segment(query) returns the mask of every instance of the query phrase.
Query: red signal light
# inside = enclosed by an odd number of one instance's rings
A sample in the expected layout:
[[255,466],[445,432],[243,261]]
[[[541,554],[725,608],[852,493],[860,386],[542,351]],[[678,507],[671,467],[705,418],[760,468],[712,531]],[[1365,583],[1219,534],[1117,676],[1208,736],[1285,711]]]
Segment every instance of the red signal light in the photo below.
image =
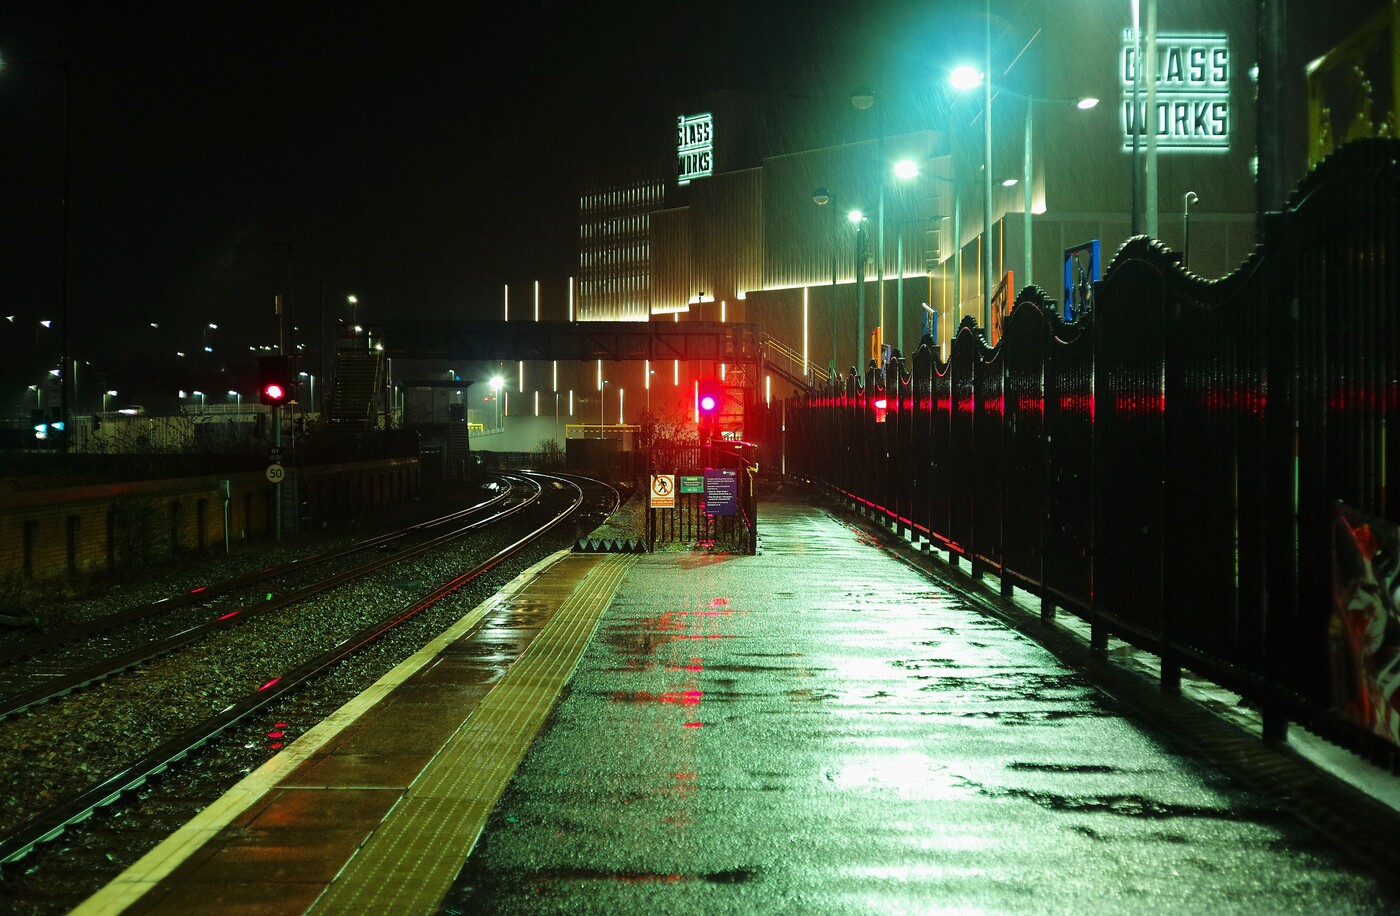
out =
[[696,404],[698,412],[702,417],[715,415],[719,412],[722,401],[722,390],[719,382],[713,379],[702,379],[697,382],[697,395]]
[[291,395],[291,363],[289,357],[282,355],[260,357],[259,365],[260,377],[259,399],[262,404],[272,406],[279,406],[287,402]]

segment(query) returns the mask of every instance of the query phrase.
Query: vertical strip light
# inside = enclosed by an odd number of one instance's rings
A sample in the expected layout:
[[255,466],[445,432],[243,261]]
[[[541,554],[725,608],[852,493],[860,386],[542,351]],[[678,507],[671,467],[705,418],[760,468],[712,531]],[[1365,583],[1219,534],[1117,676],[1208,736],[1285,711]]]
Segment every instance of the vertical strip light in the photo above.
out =
[[650,389],[650,377],[651,373],[650,366],[650,360],[646,359],[644,362],[644,388],[649,391]]
[[504,319],[507,323],[509,320],[509,287],[506,283],[503,288]]
[[571,388],[568,393],[568,414],[571,418],[574,414],[574,392]]
[[722,323],[726,323],[727,307],[727,303],[725,300],[721,300],[720,318]]
[[552,366],[552,391],[556,393],[558,392],[558,371],[557,360],[554,360]]
[[568,320],[572,323],[574,319],[575,278],[570,275],[568,287]]
[[622,426],[625,422],[624,417],[624,398],[625,390],[619,386],[618,392],[619,394],[619,415],[618,424]]
[[537,323],[540,319],[540,282],[536,279],[534,282],[534,319]]
[[503,411],[503,415],[507,417],[510,415],[509,406],[509,400],[508,389],[502,388],[500,393],[502,397]]
[[809,369],[809,355],[808,351],[809,337],[809,288],[804,286],[803,291],[802,329],[802,370],[804,377],[808,375]]
[[678,387],[679,385],[679,361],[677,358],[673,363],[673,384]]
[[539,417],[539,393],[537,390],[533,393],[534,395],[534,416]]
[[522,360],[518,362],[518,379],[519,377],[518,389],[523,393],[525,389],[524,378],[524,361]]
[[771,375],[765,374],[765,406],[771,406]]
[[603,379],[602,376],[602,361],[600,358],[597,362],[597,374],[596,387],[601,392]]
[[727,365],[721,362],[720,367],[720,380],[725,382],[727,373]]

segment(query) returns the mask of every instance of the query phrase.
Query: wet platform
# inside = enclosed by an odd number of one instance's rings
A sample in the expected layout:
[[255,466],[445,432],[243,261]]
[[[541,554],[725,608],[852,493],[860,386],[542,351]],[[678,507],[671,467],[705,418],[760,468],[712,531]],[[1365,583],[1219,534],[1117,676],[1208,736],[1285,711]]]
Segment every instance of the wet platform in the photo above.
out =
[[[1395,912],[1398,900],[1382,878],[1387,862],[1364,861],[1311,820],[1285,788],[1306,785],[1316,805],[1377,833],[1393,828],[1394,816],[1329,784],[1302,781],[1299,761],[1178,702],[1167,711],[1172,729],[1196,732],[1221,753],[1167,738],[1136,699],[1151,692],[1122,674],[1090,675],[1044,646],[1033,631],[969,604],[962,584],[947,585],[859,526],[795,497],[763,503],[761,555],[561,555],[532,570],[327,722],[304,736],[80,908],[78,912],[364,913],[899,912],[1162,912],[1244,910]],[[1241,759],[1262,778],[1239,779]]]

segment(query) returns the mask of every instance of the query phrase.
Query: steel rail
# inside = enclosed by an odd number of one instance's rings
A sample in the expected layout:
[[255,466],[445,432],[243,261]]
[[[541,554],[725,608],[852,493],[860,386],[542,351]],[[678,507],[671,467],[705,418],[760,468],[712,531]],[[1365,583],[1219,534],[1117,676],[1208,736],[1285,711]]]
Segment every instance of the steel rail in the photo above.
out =
[[571,481],[564,481],[577,491],[570,505],[544,523],[466,572],[438,586],[420,598],[358,632],[335,647],[268,682],[253,693],[233,703],[215,715],[169,739],[124,768],[84,792],[37,815],[8,836],[0,838],[0,863],[12,863],[25,857],[36,845],[57,838],[67,829],[88,819],[97,809],[116,801],[124,794],[145,784],[150,777],[160,774],[239,722],[315,677],[490,570],[577,512],[583,503],[583,489]]
[[38,637],[0,649],[0,665],[14,662],[66,644],[168,611],[201,603],[250,586],[381,545],[414,532],[427,530],[450,523],[494,506],[509,496],[509,489],[471,506],[442,516],[359,541],[345,547],[269,567],[153,602],[137,605],[100,618],[66,627],[60,632]]
[[339,572],[268,601],[251,604],[161,639],[146,643],[21,692],[0,698],[0,721],[16,715],[168,654],[217,632],[258,616],[297,604],[344,583],[440,546],[478,528],[499,522],[523,510],[540,499],[542,492],[538,482],[523,478],[535,487],[534,492],[517,504],[416,545]]

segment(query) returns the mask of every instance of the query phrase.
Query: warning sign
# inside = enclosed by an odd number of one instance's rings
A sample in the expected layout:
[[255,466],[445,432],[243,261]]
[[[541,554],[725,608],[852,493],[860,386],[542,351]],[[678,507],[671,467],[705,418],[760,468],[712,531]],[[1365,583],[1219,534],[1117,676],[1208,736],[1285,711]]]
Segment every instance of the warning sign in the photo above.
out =
[[675,475],[652,475],[650,479],[650,492],[649,507],[655,509],[668,508],[674,508],[675,504],[676,480]]

